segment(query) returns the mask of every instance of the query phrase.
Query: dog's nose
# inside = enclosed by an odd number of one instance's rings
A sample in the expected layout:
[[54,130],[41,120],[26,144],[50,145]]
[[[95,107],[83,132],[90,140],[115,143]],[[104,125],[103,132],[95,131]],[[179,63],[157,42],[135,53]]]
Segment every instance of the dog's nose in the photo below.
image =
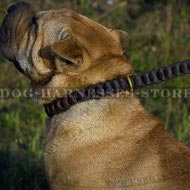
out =
[[22,1],[20,2],[19,2],[9,7],[7,13],[11,13],[20,9],[20,10],[23,9],[30,9],[31,7],[31,5],[29,3]]

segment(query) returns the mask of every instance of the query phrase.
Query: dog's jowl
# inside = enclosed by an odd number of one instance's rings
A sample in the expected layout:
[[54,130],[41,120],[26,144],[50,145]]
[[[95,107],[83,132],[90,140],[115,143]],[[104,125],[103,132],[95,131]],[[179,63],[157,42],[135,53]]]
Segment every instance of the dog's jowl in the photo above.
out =
[[[186,190],[190,189],[190,150],[186,147],[172,138],[164,129],[160,121],[144,109],[137,98],[131,98],[132,92],[125,90],[117,93],[113,96],[88,100],[84,102],[79,101],[72,107],[49,118],[48,125],[49,129],[45,151],[45,164],[49,185],[51,190],[78,189],[107,189],[160,190],[179,189]],[[40,104],[48,104],[78,90],[100,83],[105,86],[106,82],[115,78],[130,75],[133,69],[130,63],[123,54],[126,48],[127,32],[108,28],[73,11],[66,9],[36,12],[29,3],[21,2],[10,7],[0,29],[0,50],[5,57],[14,63],[18,70],[30,79],[33,93],[33,99]],[[44,91],[50,92],[49,96],[44,96]],[[57,106],[63,107],[63,102],[58,102]],[[65,101],[64,105],[70,104]],[[54,107],[51,111],[58,108]]]

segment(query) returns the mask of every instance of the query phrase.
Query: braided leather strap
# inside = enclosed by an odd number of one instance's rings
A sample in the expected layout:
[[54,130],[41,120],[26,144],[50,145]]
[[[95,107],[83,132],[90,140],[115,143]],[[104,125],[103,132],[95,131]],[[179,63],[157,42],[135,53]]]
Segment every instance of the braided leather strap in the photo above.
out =
[[45,110],[48,116],[51,117],[56,114],[63,112],[67,110],[74,105],[80,102],[83,102],[92,99],[99,99],[102,97],[108,96],[109,95],[114,94],[123,90],[129,90],[130,88],[128,81],[125,77],[120,77],[112,80],[108,81],[107,81],[104,83],[99,83],[99,84],[87,87],[86,88],[75,91],[70,94],[66,95],[62,98],[59,98],[52,102],[53,103],[47,104],[45,106]]
[[119,77],[112,80],[107,81],[104,83],[100,83],[96,85],[89,86],[85,88],[75,91],[70,94],[64,96],[64,97],[56,99],[56,100],[49,104],[45,104],[45,110],[48,116],[51,117],[62,112],[64,112],[74,105],[80,102],[83,102],[92,99],[99,99],[106,96],[120,92],[120,91],[129,90],[131,89],[131,83],[133,87],[133,89],[136,89],[140,87],[144,87],[155,84],[159,84],[160,83],[176,77],[181,76],[185,74],[190,74],[190,60],[185,60],[187,61],[178,62],[168,66],[169,67],[163,67],[156,70],[145,72],[140,74],[134,75],[127,77]]
[[160,83],[176,77],[181,76],[185,74],[190,74],[190,60],[186,60],[186,61],[177,62],[166,67],[162,67],[156,70],[151,71],[142,73],[140,74],[130,76],[131,81],[134,89],[141,87],[144,87],[155,84],[159,84]]

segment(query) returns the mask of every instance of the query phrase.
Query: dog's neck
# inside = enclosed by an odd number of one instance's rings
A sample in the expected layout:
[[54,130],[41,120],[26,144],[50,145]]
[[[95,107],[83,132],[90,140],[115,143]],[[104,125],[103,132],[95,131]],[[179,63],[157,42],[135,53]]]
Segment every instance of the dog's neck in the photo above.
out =
[[118,96],[113,96],[116,94],[114,93],[116,93],[128,90],[133,91],[133,87],[131,79],[128,75],[127,77],[119,77],[112,80],[106,81],[105,83],[101,83],[83,88],[66,95],[64,97],[56,99],[56,100],[51,103],[45,105],[45,109],[48,116],[51,117],[62,112],[64,112],[71,108],[73,106],[79,103],[92,99],[101,99],[101,98],[113,95],[112,99],[113,98]]
[[[67,145],[72,146],[71,149],[79,146],[83,146],[86,144],[96,143],[102,141],[108,141],[115,138],[122,136],[126,138],[127,135],[129,143],[134,143],[134,140],[138,140],[144,137],[160,122],[154,119],[150,120],[151,115],[143,108],[137,98],[131,98],[129,94],[126,95],[127,91],[122,93],[118,93],[118,98],[105,98],[98,100],[91,100],[76,105],[67,111],[54,116],[53,118],[49,119],[49,125],[48,123],[49,131],[48,138],[49,146],[54,146],[55,150],[67,148],[66,144]],[[88,136],[87,140],[84,136]],[[142,122],[137,122],[138,119]],[[110,126],[110,122],[113,124]],[[133,123],[135,125],[130,125]],[[62,143],[60,146],[60,141]],[[46,151],[48,152],[48,147]]]
[[74,74],[68,75],[62,74],[58,74],[52,77],[51,81],[44,85],[38,84],[40,85],[32,84],[31,85],[32,94],[32,98],[36,103],[41,104],[47,104],[53,101],[58,98],[60,98],[67,94],[79,89],[92,85],[105,82],[106,81],[111,80],[117,77],[121,76],[125,76],[129,75],[132,71],[131,65],[127,62],[126,58],[121,56],[122,57],[103,58],[97,61],[88,69],[79,74]]

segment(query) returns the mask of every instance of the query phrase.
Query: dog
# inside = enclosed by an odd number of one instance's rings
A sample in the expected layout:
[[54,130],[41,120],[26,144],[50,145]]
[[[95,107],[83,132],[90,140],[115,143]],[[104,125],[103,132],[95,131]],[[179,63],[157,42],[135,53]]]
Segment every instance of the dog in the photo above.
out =
[[[124,94],[126,98],[104,98],[90,100],[76,104],[66,111],[55,115],[47,120],[49,130],[44,155],[45,167],[50,189],[55,190],[61,190],[70,189],[74,190],[89,189],[118,189],[141,190],[190,190],[190,151],[187,147],[173,139],[164,129],[160,121],[143,108],[137,97],[130,98],[133,92],[125,91],[116,94],[120,96]],[[47,104],[73,91],[110,80],[117,77],[130,75],[133,70],[131,65],[124,55],[126,49],[127,33],[123,31],[108,28],[71,10],[67,9],[44,11],[36,12],[29,3],[21,2],[10,7],[0,29],[0,49],[3,55],[15,65],[17,69],[30,79],[34,102],[41,104]],[[44,97],[41,89],[48,91],[55,92],[54,96]]]

